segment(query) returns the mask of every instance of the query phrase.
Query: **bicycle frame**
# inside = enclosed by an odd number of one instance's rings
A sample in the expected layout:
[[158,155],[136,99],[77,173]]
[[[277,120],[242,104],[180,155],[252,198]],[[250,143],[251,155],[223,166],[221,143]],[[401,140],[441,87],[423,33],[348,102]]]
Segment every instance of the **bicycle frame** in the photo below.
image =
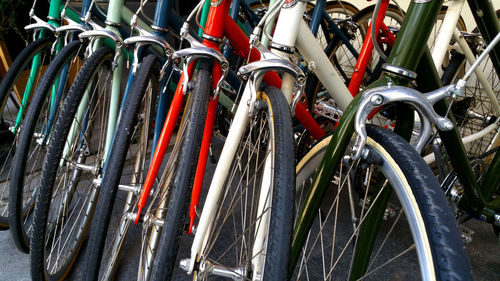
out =
[[[426,49],[425,43],[430,33],[430,29],[438,14],[443,1],[432,1],[425,3],[412,1],[387,63],[411,71],[420,70],[417,80],[425,83],[418,83],[428,90],[432,90],[441,86],[437,72],[433,65],[430,54]],[[291,264],[289,270],[293,270],[314,217],[335,167],[339,164],[353,133],[353,119],[362,95],[358,95],[345,111],[328,147],[315,177],[314,181],[305,201],[309,202],[302,209],[296,223],[293,239]],[[491,198],[492,192],[497,188],[500,181],[500,176],[493,171],[498,171],[500,160],[500,156],[496,154],[480,189],[477,183],[471,168],[469,163],[456,128],[451,131],[439,131],[442,140],[449,155],[454,168],[465,190],[464,203],[468,204],[471,214],[491,222],[493,219],[494,211],[499,209],[498,201],[485,204],[485,198]],[[366,268],[370,255],[369,250],[373,244],[374,236],[369,239],[357,242],[356,259],[352,262],[359,268],[352,273],[351,278],[356,279]],[[391,84],[408,86],[410,79],[385,72],[383,76],[369,87],[384,86]],[[374,223],[367,225],[365,229],[376,229],[386,204],[382,203],[373,206],[374,210],[368,219]],[[395,128],[405,136],[409,136],[412,119],[412,114],[409,114],[407,123]],[[471,7],[477,5],[483,10],[493,11],[491,3],[470,0]],[[448,108],[446,101],[436,103],[435,109],[441,115],[445,115]],[[482,28],[490,30],[495,29],[494,25]],[[500,30],[497,24],[496,33]],[[398,120],[398,125],[403,120]]]
[[[471,49],[463,37],[459,32],[456,27],[461,11],[462,11],[465,0],[455,0],[449,2],[448,10],[442,23],[441,28],[436,38],[435,46],[432,52],[432,57],[436,68],[441,74],[441,63],[443,60],[447,50],[447,48],[452,37],[456,41],[463,52],[468,62],[472,65],[476,60],[474,55]],[[493,105],[494,114],[500,117],[500,106],[494,92],[486,79],[485,74],[477,67],[474,72],[483,90],[487,94],[490,101]],[[498,128],[498,124],[494,123],[484,129],[461,140],[464,145],[481,138]],[[434,153],[423,158],[429,163],[434,162]],[[497,143],[494,139],[492,143]]]

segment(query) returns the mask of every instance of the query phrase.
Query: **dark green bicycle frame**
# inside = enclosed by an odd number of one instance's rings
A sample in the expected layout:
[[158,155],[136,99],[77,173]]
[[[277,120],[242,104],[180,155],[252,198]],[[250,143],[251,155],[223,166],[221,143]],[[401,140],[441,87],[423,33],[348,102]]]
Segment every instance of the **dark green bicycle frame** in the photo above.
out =
[[[425,3],[411,3],[402,26],[387,62],[389,64],[404,68],[418,73],[417,82],[420,91],[424,92],[434,90],[442,86],[426,43],[444,0],[431,0]],[[292,272],[301,253],[304,243],[333,174],[340,162],[354,133],[354,118],[362,96],[361,94],[356,96],[344,113],[321,162],[298,217],[293,236],[290,267],[288,272]],[[496,154],[481,186],[477,182],[470,165],[463,163],[469,163],[462,141],[455,126],[455,130],[444,132],[439,132],[441,138],[450,157],[451,162],[465,190],[465,194],[461,203],[472,215],[491,222],[495,211],[500,209],[500,200],[491,200],[492,195],[500,183],[500,155]],[[390,193],[390,189],[379,196],[387,200],[380,200],[375,204],[365,220],[365,224],[360,230],[363,234],[358,237],[350,280],[355,280],[362,276],[367,268],[374,242]],[[483,17],[478,23],[480,30],[488,30],[485,40],[489,42],[500,30],[496,16],[492,20],[493,8],[488,0],[468,0],[471,9],[481,9]],[[409,110],[405,110],[405,116],[398,114],[396,126],[396,130],[399,134],[408,139],[413,125],[413,113]],[[399,76],[384,72],[379,80],[371,84],[368,88],[391,85],[409,86],[411,81]],[[438,113],[444,116],[449,106],[446,101],[441,101],[436,104],[435,108]],[[493,59],[500,56],[500,44],[495,51],[490,55],[496,69],[500,69],[498,60]]]

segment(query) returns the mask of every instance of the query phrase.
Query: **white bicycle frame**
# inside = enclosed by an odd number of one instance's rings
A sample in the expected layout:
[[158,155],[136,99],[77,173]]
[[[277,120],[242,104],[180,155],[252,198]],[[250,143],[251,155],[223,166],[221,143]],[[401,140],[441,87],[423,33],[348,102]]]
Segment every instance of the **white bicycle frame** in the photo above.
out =
[[[456,41],[470,65],[473,65],[476,59],[472,51],[466,41],[460,33],[456,26],[463,8],[465,0],[453,0],[449,2],[447,11],[436,39],[432,54],[433,59],[436,69],[442,73],[441,64],[448,50],[449,43],[452,37]],[[474,71],[478,80],[493,106],[494,111],[493,113],[500,117],[500,106],[496,97],[484,74],[478,66]],[[462,139],[464,145],[488,135],[493,131],[498,130],[490,143],[490,146],[495,144],[498,140],[500,136],[498,129],[499,127],[497,121],[481,130]],[[429,164],[435,161],[435,156],[433,153],[424,157],[424,160]]]
[[[273,42],[283,46],[296,47],[307,62],[315,67],[310,67],[343,111],[353,98],[347,88],[328,58],[320,44],[312,33],[302,17],[307,3],[298,1],[291,7],[281,9],[274,33]],[[248,84],[245,88],[233,120],[216,168],[203,208],[192,246],[188,269],[188,274],[192,273],[196,261],[201,256],[208,239],[210,229],[216,214],[217,204],[222,193],[225,182],[237,148],[249,120],[249,101],[251,97],[251,91]],[[252,263],[255,268],[259,268],[262,255],[261,250],[265,245],[265,227],[260,227],[256,234],[257,239],[254,245]],[[289,74],[283,74],[281,89],[289,103],[291,103],[295,79]],[[290,54],[273,49],[273,53],[285,59],[289,59]],[[267,194],[271,184],[264,184],[261,188],[261,194]],[[263,183],[270,183],[269,173],[265,173]],[[263,209],[267,203],[259,202],[259,209]],[[266,160],[266,168],[270,163],[269,154]],[[269,202],[266,196],[261,196],[260,201],[264,200]],[[263,216],[264,221],[268,218]]]

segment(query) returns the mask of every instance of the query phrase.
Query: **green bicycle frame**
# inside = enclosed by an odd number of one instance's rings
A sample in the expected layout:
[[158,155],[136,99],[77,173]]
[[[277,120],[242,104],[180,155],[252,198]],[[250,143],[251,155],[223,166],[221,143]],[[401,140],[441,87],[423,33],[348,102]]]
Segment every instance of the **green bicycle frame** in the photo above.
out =
[[[443,0],[433,0],[426,3],[419,3],[411,2],[403,24],[388,59],[386,63],[414,71],[419,74],[417,82],[421,91],[427,91],[434,90],[442,86],[426,43],[441,7]],[[358,94],[353,100],[344,113],[321,162],[298,217],[293,235],[289,273],[293,272],[306,238],[333,174],[340,162],[354,133],[354,118],[362,96]],[[463,165],[469,161],[455,125],[455,130],[444,132],[439,132],[454,168],[459,176],[460,181],[466,190],[463,202],[476,214],[491,222],[494,211],[500,207],[500,200],[496,200],[493,204],[486,205],[484,197],[489,199],[500,183],[500,177],[497,172],[500,165],[500,155],[496,155],[481,187],[487,189],[482,192],[475,178],[470,165]],[[356,247],[353,268],[350,278],[355,281],[366,271],[378,228],[387,203],[381,200],[372,206],[372,210],[365,221],[369,223],[362,227],[360,231],[368,235],[360,236]],[[397,133],[408,139],[413,125],[413,114],[412,110],[406,110],[406,114],[402,117],[399,110],[396,126]],[[367,88],[391,85],[409,86],[410,81],[400,76],[384,72],[381,77]],[[475,4],[485,10],[493,10],[491,3],[485,0],[468,0],[472,8]],[[449,106],[446,101],[442,101],[436,104],[435,108],[438,113],[444,116]],[[491,26],[482,26],[483,29],[491,30]],[[388,198],[391,192],[380,195]],[[478,22],[479,26],[487,21]],[[500,32],[497,25],[496,33]]]

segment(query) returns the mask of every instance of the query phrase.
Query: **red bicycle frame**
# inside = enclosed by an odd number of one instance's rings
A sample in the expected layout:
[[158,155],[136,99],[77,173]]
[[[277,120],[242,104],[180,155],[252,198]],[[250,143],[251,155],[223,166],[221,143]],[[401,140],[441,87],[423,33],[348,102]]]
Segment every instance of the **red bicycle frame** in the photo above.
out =
[[[260,59],[260,55],[258,51],[254,49],[250,50],[249,39],[232,18],[228,14],[231,3],[231,0],[212,0],[204,32],[208,38],[222,38],[225,36],[231,44],[232,48],[236,50],[244,58],[249,57],[249,61],[255,61]],[[146,206],[147,201],[175,127],[184,101],[184,96],[182,93],[182,83],[184,75],[181,75],[180,81],[177,87],[156,148],[149,168],[138,204],[138,210],[135,223],[139,220],[141,210]],[[204,177],[205,171],[213,130],[216,113],[218,98],[210,100],[208,108],[203,136],[192,192],[189,215],[190,219],[190,226],[187,233],[190,234],[196,215],[195,211],[198,204]],[[311,134],[314,138],[319,139],[325,135],[324,131],[320,127],[302,104],[299,103],[296,108],[295,115],[297,119]],[[281,78],[275,72],[268,72],[264,77],[264,82],[269,85],[281,88]],[[216,85],[222,74],[222,70],[218,64],[214,64],[212,71],[212,88],[216,89]],[[203,45],[212,49],[219,50],[221,43],[203,39]],[[188,68],[189,77],[193,77],[192,76],[196,62],[193,62]]]

